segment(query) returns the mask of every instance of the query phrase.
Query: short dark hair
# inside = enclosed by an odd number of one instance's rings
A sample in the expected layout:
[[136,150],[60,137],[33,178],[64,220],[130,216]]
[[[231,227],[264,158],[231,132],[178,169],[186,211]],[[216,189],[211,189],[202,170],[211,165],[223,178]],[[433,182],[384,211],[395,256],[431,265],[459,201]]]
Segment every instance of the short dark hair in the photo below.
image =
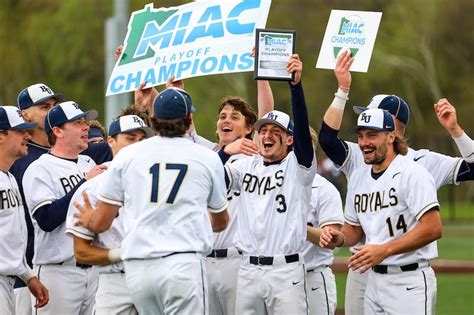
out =
[[163,137],[179,137],[183,136],[192,124],[192,119],[188,116],[170,120],[160,119],[153,115],[150,119],[152,128],[154,129],[156,133]]
[[397,134],[395,136],[395,140],[393,144],[394,146],[394,150],[397,154],[406,155],[408,151],[408,142],[406,138]]
[[51,146],[55,145],[57,138],[54,134],[54,133],[52,130],[48,135],[47,133],[48,142],[50,145]]
[[[245,118],[246,125],[252,128],[253,132],[253,126],[258,118],[257,114],[251,105],[244,99],[238,96],[230,96],[222,99],[219,106],[218,111],[218,115],[226,105],[230,105],[237,111],[241,113]],[[251,137],[251,133],[247,136]]]
[[151,126],[150,118],[147,114],[147,113],[139,109],[135,104],[132,104],[122,109],[117,119],[123,116],[130,115],[135,115],[142,119],[145,123],[147,126]]

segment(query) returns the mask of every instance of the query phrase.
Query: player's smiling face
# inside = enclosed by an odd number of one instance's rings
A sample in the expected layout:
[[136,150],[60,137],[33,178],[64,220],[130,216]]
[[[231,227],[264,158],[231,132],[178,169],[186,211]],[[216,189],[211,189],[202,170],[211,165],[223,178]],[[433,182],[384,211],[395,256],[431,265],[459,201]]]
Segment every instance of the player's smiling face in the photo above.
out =
[[240,138],[244,137],[252,131],[252,127],[247,126],[245,116],[241,112],[236,110],[232,105],[225,105],[220,112],[218,116],[217,125],[217,133],[219,140],[219,145],[222,146],[227,145]]
[[281,160],[287,156],[288,152],[288,147],[292,145],[293,141],[293,137],[288,134],[284,129],[274,124],[264,124],[258,132],[259,148],[259,154],[263,157],[265,162],[271,162]]
[[3,136],[4,138],[4,142],[5,150],[12,158],[17,159],[26,156],[28,152],[27,142],[31,137],[26,130],[9,130],[7,135]]
[[366,164],[380,164],[384,162],[386,158],[387,154],[387,148],[389,140],[388,136],[389,132],[379,131],[368,129],[360,129],[358,132],[358,143],[361,150]]

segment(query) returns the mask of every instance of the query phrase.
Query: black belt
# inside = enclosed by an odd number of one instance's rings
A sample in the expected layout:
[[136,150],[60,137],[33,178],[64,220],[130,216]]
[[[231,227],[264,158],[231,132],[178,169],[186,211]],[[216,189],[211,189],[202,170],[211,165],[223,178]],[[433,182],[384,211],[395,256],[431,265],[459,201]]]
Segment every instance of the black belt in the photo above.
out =
[[[214,249],[216,250],[212,250],[210,254],[206,257],[213,258],[224,258],[228,257],[228,249]],[[242,251],[238,250],[237,250],[239,254],[242,254]]]
[[[273,265],[273,263],[274,257],[262,256],[250,256],[250,264],[257,265]],[[285,259],[286,263],[291,263],[299,261],[299,254],[291,254],[293,255],[289,255],[285,256]]]
[[[413,271],[418,269],[419,265],[418,263],[415,263],[406,265],[403,266],[399,266],[399,267],[402,272]],[[377,273],[383,274],[387,274],[388,272],[388,266],[386,265],[377,265],[373,267],[372,266],[372,270]]]
[[[92,267],[92,265],[88,264],[82,264],[77,262],[76,261],[75,266],[82,269],[87,269]],[[63,265],[64,263],[64,261],[56,264],[52,264],[55,265]]]
[[315,272],[313,271],[317,269],[318,268],[322,268],[320,267],[326,268],[330,266],[328,265],[322,265],[316,268],[305,271],[308,273],[309,272]]
[[196,254],[196,252],[194,251],[185,251],[183,252],[174,252],[164,256],[163,256],[159,258],[164,258],[175,255],[180,254],[190,254],[188,253]]

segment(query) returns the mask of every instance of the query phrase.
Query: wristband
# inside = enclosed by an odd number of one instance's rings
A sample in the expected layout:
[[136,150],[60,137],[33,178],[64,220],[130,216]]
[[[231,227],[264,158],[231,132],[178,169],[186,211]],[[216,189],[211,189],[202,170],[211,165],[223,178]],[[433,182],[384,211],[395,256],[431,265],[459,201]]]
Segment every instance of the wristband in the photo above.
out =
[[474,143],[472,139],[464,132],[463,133],[460,137],[456,138],[452,137],[456,144],[462,156],[466,161],[470,163],[474,162]]
[[35,275],[32,270],[28,267],[25,270],[25,272],[17,276],[26,284],[27,284],[30,279],[34,277],[35,277]]
[[348,99],[348,91],[347,93],[345,92],[340,88],[338,88],[337,92],[334,94],[335,96],[331,105],[332,106],[339,109],[343,111],[345,107],[345,105]]
[[114,263],[119,262],[122,260],[121,257],[121,248],[113,248],[115,249],[110,249],[108,252],[108,258],[111,263]]

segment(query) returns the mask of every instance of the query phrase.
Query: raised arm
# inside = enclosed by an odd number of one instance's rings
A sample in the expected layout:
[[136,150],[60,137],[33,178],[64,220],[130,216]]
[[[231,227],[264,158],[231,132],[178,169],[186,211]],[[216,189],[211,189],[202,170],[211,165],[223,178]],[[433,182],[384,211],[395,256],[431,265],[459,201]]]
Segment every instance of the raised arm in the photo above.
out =
[[438,101],[434,106],[435,112],[438,119],[440,123],[447,131],[451,135],[457,146],[462,156],[466,162],[473,163],[474,161],[474,142],[464,131],[459,125],[457,120],[457,116],[455,107],[445,98]]
[[274,109],[274,100],[271,87],[269,81],[263,80],[257,80],[257,88],[258,96],[257,94],[258,110],[258,116],[259,118],[263,116]]
[[350,54],[347,50],[338,58],[334,72],[338,82],[338,89],[332,103],[328,108],[324,116],[323,121],[319,135],[319,141],[322,148],[328,157],[337,165],[341,166],[347,157],[348,153],[348,146],[343,140],[338,137],[338,133],[341,127],[345,105],[348,99],[348,95],[351,84],[351,74],[349,70],[354,58],[352,58]]
[[301,78],[303,66],[298,54],[293,54],[288,64],[287,70],[294,73],[294,79],[290,83],[292,111],[294,121],[293,142],[294,152],[299,164],[308,168],[311,167],[315,152],[313,150],[311,137],[309,129],[308,113],[303,90],[301,82]]

